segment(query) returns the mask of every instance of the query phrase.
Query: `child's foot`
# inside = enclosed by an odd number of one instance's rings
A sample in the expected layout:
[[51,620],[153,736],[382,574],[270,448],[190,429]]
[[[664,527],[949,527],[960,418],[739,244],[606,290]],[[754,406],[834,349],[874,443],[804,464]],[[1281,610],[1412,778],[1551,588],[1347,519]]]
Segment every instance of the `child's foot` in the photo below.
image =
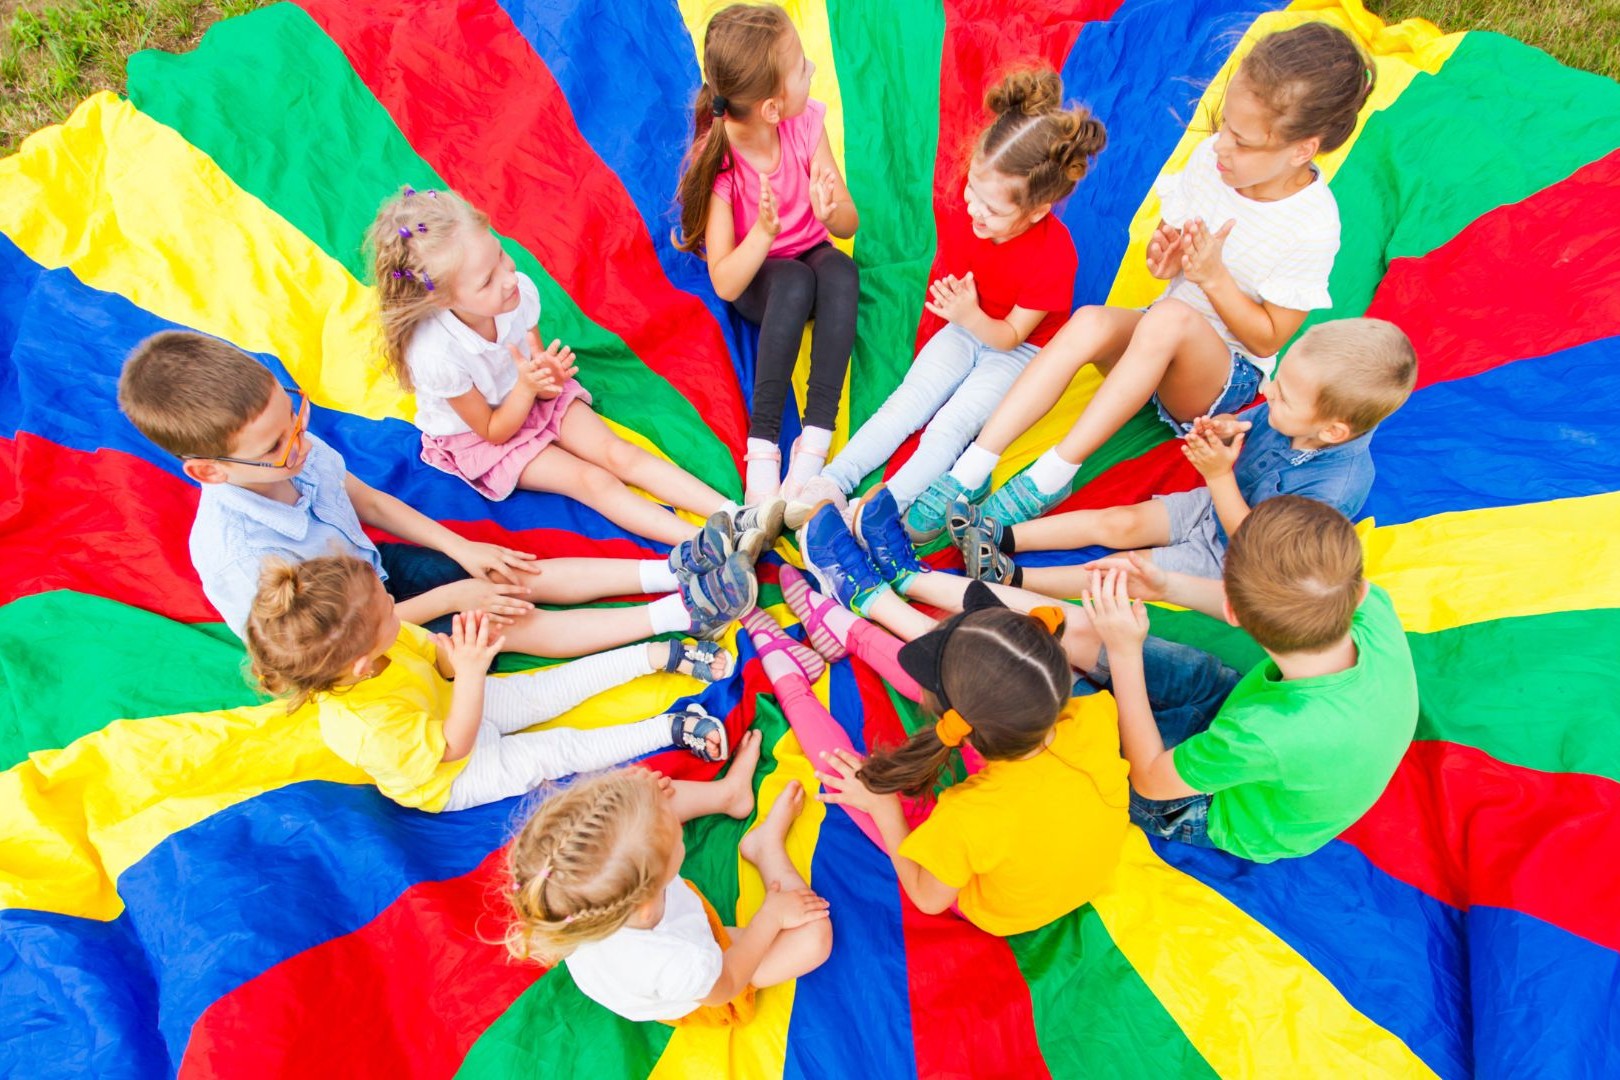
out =
[[890,587],[850,532],[834,503],[822,503],[799,531],[799,547],[807,570],[816,580],[820,590],[851,610],[861,613],[874,597]]
[[714,781],[724,793],[723,812],[734,819],[745,819],[753,812],[755,804],[753,780],[760,756],[762,735],[758,729],[749,729],[740,739],[724,776]]
[[731,555],[720,568],[701,576],[678,571],[678,588],[692,623],[690,631],[694,636],[708,640],[717,639],[729,625],[753,607],[757,598],[757,583],[751,561],[741,552]]
[[668,654],[664,667],[665,672],[685,674],[702,682],[711,684],[729,677],[735,666],[735,657],[713,641],[689,642],[676,640],[668,642]]
[[773,652],[782,652],[794,664],[809,682],[815,682],[826,669],[826,663],[820,653],[788,636],[770,615],[756,607],[741,619],[743,628],[749,635],[761,659]]
[[737,509],[719,512],[729,516],[735,534],[744,534],[757,529],[762,535],[759,545],[762,552],[774,546],[783,529],[786,502],[778,495]]
[[671,744],[707,762],[723,762],[729,755],[729,739],[723,724],[709,713],[699,704],[693,703],[681,711],[663,714],[662,718],[671,722]]
[[848,499],[838,484],[822,473],[810,478],[799,491],[796,498],[787,505],[785,519],[787,526],[794,529],[800,528],[821,502],[833,502],[842,513],[847,509]]
[[819,474],[826,463],[826,451],[824,446],[820,453],[810,449],[802,433],[791,446],[788,468],[780,489],[781,496],[789,502],[802,501],[802,490],[808,482]]
[[1066,484],[1054,493],[1043,493],[1027,471],[1018,475],[983,501],[982,508],[985,515],[1004,525],[1013,525],[1039,517],[1059,504],[1068,496],[1070,485]]
[[967,575],[978,580],[994,583],[1010,584],[1017,568],[1013,558],[1000,549],[999,540],[1005,528],[983,512],[981,508],[958,498],[951,505],[946,524],[954,543],[962,555]]
[[717,511],[694,536],[673,546],[668,558],[668,565],[671,571],[695,574],[706,574],[722,566],[736,548],[729,518]]
[[756,867],[773,852],[785,851],[785,838],[805,806],[805,792],[799,780],[792,780],[781,791],[765,816],[743,838],[739,845],[739,853]]
[[780,449],[772,443],[755,447],[755,443],[764,441],[750,438],[750,447],[745,454],[745,486],[744,503],[751,507],[779,497],[781,482],[781,458]]
[[944,530],[947,511],[952,501],[960,497],[975,503],[983,500],[988,491],[988,483],[971,492],[967,491],[953,475],[946,473],[930,485],[907,510],[904,521],[905,527],[912,541],[920,546],[937,538]]
[[961,548],[967,542],[986,542],[998,548],[1006,527],[998,520],[987,515],[982,507],[960,497],[951,502],[947,510],[946,527],[956,545]]
[[796,568],[785,564],[780,571],[779,583],[785,600],[790,610],[805,628],[812,647],[828,661],[836,662],[848,655],[847,649],[835,634],[826,626],[824,611],[838,607],[836,601],[814,591],[804,576]]
[[926,570],[917,558],[909,537],[901,521],[897,502],[886,486],[880,485],[866,495],[855,507],[852,531],[881,575],[902,594],[912,578]]

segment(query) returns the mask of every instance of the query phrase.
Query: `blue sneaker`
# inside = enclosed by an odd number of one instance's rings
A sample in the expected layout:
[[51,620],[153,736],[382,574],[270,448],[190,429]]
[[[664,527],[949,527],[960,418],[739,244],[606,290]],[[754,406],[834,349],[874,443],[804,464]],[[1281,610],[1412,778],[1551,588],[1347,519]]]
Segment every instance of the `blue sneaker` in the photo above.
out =
[[849,530],[834,503],[827,502],[820,505],[800,529],[798,535],[800,551],[807,570],[815,578],[819,590],[853,611],[863,614],[870,601],[889,587]]
[[751,561],[744,552],[732,553],[719,568],[702,575],[695,575],[685,571],[677,572],[679,592],[692,622],[690,634],[706,640],[717,640],[729,625],[743,616],[756,602],[758,588]]
[[1066,485],[1057,492],[1050,494],[1042,493],[1026,471],[1018,475],[983,501],[982,510],[984,515],[1006,526],[1024,522],[1040,516],[1063,501],[1069,494],[1070,486]]
[[904,527],[914,544],[923,545],[935,540],[945,530],[947,510],[954,499],[964,498],[971,503],[981,502],[989,490],[988,482],[970,492],[949,472],[932,483],[909,507],[904,518]]
[[856,506],[852,531],[872,563],[889,583],[903,594],[911,578],[926,571],[916,556],[915,551],[901,520],[897,502],[886,486],[879,485]]
[[720,512],[711,517],[697,534],[673,547],[668,558],[668,565],[671,571],[702,575],[720,568],[733,552],[735,544],[730,521]]

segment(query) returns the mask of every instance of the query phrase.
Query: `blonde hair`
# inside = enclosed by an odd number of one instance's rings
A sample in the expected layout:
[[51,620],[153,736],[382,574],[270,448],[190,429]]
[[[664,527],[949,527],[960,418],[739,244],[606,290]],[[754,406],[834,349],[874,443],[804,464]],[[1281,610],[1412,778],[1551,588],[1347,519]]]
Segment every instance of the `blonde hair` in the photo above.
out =
[[144,339],[124,362],[118,385],[118,405],[133,425],[152,442],[177,457],[216,457],[228,454],[240,430],[266,409],[277,383],[272,373],[258,361],[228,343],[193,332],[165,331]]
[[987,92],[984,105],[997,117],[979,138],[974,151],[975,158],[998,173],[1024,181],[1018,196],[1021,210],[1057,202],[1071,193],[1087,172],[1096,155],[1104,149],[1107,139],[1105,127],[1084,105],[1062,108],[1063,84],[1055,71],[1046,68],[1011,72]]
[[635,910],[662,891],[673,845],[661,821],[666,800],[655,775],[634,766],[582,780],[546,800],[522,828],[508,849],[509,899],[512,915],[503,941],[513,958],[554,964],[582,943],[604,939],[623,927]]
[[1355,318],[1320,323],[1306,332],[1294,345],[1286,360],[1303,359],[1321,374],[1315,409],[1318,420],[1346,422],[1355,436],[1371,430],[1405,403],[1416,384],[1417,358],[1410,339],[1397,325],[1381,319]]
[[1274,653],[1317,652],[1330,647],[1347,635],[1364,590],[1363,548],[1351,522],[1336,509],[1303,496],[1283,495],[1264,501],[1254,508],[1231,537],[1223,574],[1228,602],[1239,623],[1261,646]]
[[405,186],[381,205],[366,237],[366,250],[372,266],[381,323],[381,350],[388,372],[407,393],[414,389],[405,360],[406,347],[420,322],[448,306],[447,287],[462,264],[466,231],[489,229],[489,217],[452,191],[416,190]]
[[378,577],[370,564],[353,556],[324,556],[297,563],[274,559],[266,560],[244,633],[252,674],[264,691],[288,701],[289,711],[299,707],[315,695],[331,691],[348,678],[356,660],[368,654],[376,640],[384,613],[371,597]]
[[779,45],[794,26],[785,10],[776,4],[736,4],[730,5],[716,13],[705,31],[702,54],[703,82],[694,103],[693,139],[684,160],[676,197],[681,206],[680,230],[674,241],[679,251],[696,252],[702,248],[709,217],[713,186],[720,173],[734,166],[725,126],[714,110],[716,96],[726,100],[722,114],[741,119],[757,104],[778,94],[785,84],[779,61]]

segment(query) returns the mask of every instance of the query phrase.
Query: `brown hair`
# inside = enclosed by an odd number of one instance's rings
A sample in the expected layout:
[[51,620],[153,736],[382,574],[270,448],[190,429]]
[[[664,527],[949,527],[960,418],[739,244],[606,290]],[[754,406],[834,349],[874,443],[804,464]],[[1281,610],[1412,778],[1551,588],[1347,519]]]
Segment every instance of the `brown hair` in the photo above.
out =
[[1396,324],[1380,319],[1356,318],[1324,322],[1309,329],[1291,348],[1288,359],[1305,361],[1321,374],[1315,409],[1319,421],[1340,420],[1349,426],[1354,436],[1371,430],[1405,403],[1416,384],[1417,358],[1410,339]]
[[144,339],[125,360],[118,386],[119,408],[141,433],[166,451],[179,457],[216,457],[228,454],[239,431],[267,407],[277,382],[271,371],[229,343],[193,332],[165,331]]
[[1354,131],[1360,110],[1372,92],[1376,82],[1376,70],[1358,45],[1343,31],[1325,22],[1309,22],[1261,39],[1242,62],[1234,78],[1243,81],[1275,115],[1274,132],[1287,144],[1319,136],[1319,153],[1327,153],[1343,145]]
[[465,230],[489,229],[489,217],[452,191],[418,191],[406,186],[381,205],[366,237],[366,250],[372,266],[381,323],[381,350],[387,370],[407,393],[414,389],[405,360],[406,347],[420,322],[448,306],[447,286],[462,264]]
[[381,610],[370,600],[377,578],[371,564],[352,556],[322,556],[298,564],[275,559],[266,560],[244,632],[252,673],[264,691],[287,700],[289,710],[298,708],[315,695],[332,691],[348,677],[356,660],[370,652],[380,628]]
[[503,941],[513,958],[555,963],[586,942],[600,940],[621,929],[637,908],[661,891],[673,846],[660,823],[665,799],[653,774],[634,766],[582,780],[546,800],[521,828],[508,850],[509,898],[512,916]]
[[1351,522],[1336,509],[1303,496],[1283,495],[1264,501],[1253,509],[1230,539],[1224,570],[1225,594],[1240,625],[1264,648],[1274,653],[1317,652],[1336,644],[1349,632],[1353,615],[1363,598],[1363,548]]
[[715,96],[726,99],[725,115],[740,119],[758,103],[779,94],[785,84],[779,61],[780,43],[793,27],[786,10],[775,4],[738,4],[732,4],[716,13],[706,29],[703,44],[703,82],[695,99],[693,140],[685,158],[676,195],[681,207],[679,234],[673,238],[677,249],[695,253],[703,247],[713,186],[719,174],[734,165],[724,123],[714,115]]
[[[1071,694],[1073,678],[1059,638],[1035,617],[1005,608],[987,608],[965,614],[947,640],[940,660],[941,682],[951,706],[973,727],[966,741],[988,760],[1012,760],[1040,748]],[[917,731],[901,746],[872,753],[860,771],[860,777],[874,793],[900,792],[909,796],[925,795],[937,784],[950,759],[951,749],[941,742],[931,724]],[[936,700],[928,703],[938,713]]]
[[973,151],[976,159],[1000,174],[1024,180],[1019,196],[1019,207],[1026,210],[1058,201],[1070,194],[1087,172],[1096,155],[1106,147],[1106,127],[1083,105],[1062,108],[1063,84],[1055,71],[1045,68],[1011,72],[987,92],[984,105],[997,117],[981,134]]

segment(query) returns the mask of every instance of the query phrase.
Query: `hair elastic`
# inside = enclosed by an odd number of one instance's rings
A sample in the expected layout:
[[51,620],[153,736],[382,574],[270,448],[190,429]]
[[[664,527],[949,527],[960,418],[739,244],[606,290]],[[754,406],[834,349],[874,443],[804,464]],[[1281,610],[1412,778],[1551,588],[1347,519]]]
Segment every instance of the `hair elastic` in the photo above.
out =
[[718,118],[722,117],[728,112],[730,103],[726,98],[716,93],[713,98],[711,110],[713,117]]
[[1060,608],[1050,605],[1043,605],[1032,609],[1029,614],[1045,626],[1049,634],[1056,636],[1060,634],[1066,621],[1065,615]]
[[954,709],[946,709],[934,728],[936,735],[944,746],[952,748],[959,746],[973,730],[971,724]]

